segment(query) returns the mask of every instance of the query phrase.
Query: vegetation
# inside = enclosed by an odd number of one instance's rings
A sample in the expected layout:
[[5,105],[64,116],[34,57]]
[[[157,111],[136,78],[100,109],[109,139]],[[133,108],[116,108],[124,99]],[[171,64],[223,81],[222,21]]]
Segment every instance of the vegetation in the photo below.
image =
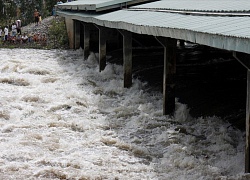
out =
[[[28,26],[34,22],[34,18],[33,14],[35,9],[37,9],[41,15],[43,20],[47,17],[52,15],[53,7],[57,4],[57,0],[0,0],[0,24],[2,31],[5,26],[9,26],[9,30],[12,23],[19,19],[22,21],[22,26]],[[68,39],[64,19],[57,17],[53,21],[46,25],[48,28],[41,31],[40,33],[46,34],[47,39],[46,44],[39,43],[35,42],[23,44],[15,44],[7,42],[0,40],[0,47],[4,47],[13,48],[23,46],[21,47],[44,48],[48,49],[55,48],[68,48]],[[68,0],[61,0],[62,2],[66,2]],[[37,33],[36,31],[32,33]]]
[[[46,19],[50,19],[45,22],[44,26],[40,26],[40,28],[37,32],[37,29],[33,29],[29,34],[33,34],[33,36],[29,36],[30,40],[27,42],[23,43],[15,41],[4,41],[0,38],[0,48],[25,48],[46,49],[54,49],[56,48],[65,49],[69,48],[68,38],[64,18],[60,17],[53,18],[49,17]],[[38,38],[36,41],[34,35],[38,35],[39,33],[40,37],[36,36]],[[30,27],[35,26],[30,24],[29,25],[25,27]],[[44,40],[43,35],[45,35],[45,39]]]
[[63,20],[53,20],[51,25],[48,31],[48,36],[50,40],[50,47],[48,48],[67,48],[68,44],[68,38],[65,23]]
[[[0,24],[2,27],[8,25],[9,25],[17,19],[21,19],[22,21],[22,25],[26,25],[31,23],[35,21],[34,20],[33,13],[36,8],[39,11],[43,18],[47,17],[47,16],[51,15],[53,7],[57,2],[57,0],[1,0],[0,3]],[[66,0],[62,0],[62,2],[66,2]]]

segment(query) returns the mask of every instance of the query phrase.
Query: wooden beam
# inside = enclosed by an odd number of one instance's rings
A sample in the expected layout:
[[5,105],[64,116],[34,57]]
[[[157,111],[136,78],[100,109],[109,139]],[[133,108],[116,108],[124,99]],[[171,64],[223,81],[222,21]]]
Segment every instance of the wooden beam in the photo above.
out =
[[127,88],[131,87],[132,85],[132,33],[128,31],[123,30],[119,30],[123,37],[123,61],[124,79],[124,87]]
[[164,48],[164,63],[163,82],[163,115],[173,115],[173,114],[175,110],[175,83],[176,63],[176,51],[177,41],[178,40],[169,38],[163,37],[155,37]]

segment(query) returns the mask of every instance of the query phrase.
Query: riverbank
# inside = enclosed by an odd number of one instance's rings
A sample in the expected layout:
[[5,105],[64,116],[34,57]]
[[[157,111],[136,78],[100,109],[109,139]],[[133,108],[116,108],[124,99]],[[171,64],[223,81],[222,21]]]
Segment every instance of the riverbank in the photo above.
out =
[[[26,26],[22,27],[21,31],[23,36],[24,32],[29,37],[29,41],[25,42],[26,43],[14,42],[7,42],[1,41],[0,43],[0,47],[5,48],[25,48],[46,49],[57,49],[55,48],[64,49],[68,49],[68,44],[66,43],[60,43],[59,40],[62,39],[62,35],[64,39],[68,38],[65,36],[66,28],[64,28],[64,19],[60,17],[58,17],[50,16],[43,19],[42,20],[40,24],[36,25],[34,24],[36,23],[32,23]],[[53,35],[58,33],[58,36]]]

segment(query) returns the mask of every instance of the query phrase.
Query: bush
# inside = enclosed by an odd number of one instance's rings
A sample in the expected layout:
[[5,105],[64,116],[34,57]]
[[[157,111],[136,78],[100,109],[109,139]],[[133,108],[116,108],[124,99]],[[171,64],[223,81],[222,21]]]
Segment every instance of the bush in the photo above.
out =
[[66,26],[64,20],[61,18],[55,18],[52,23],[48,31],[48,35],[51,42],[52,43],[50,43],[52,47],[49,48],[68,48],[68,45],[69,43],[66,28]]

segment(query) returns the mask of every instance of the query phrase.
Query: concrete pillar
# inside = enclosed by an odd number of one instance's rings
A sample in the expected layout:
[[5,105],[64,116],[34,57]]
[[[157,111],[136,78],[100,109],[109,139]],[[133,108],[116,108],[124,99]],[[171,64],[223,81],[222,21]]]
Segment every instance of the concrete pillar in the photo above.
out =
[[245,155],[245,171],[246,173],[250,173],[250,91],[249,93],[250,89],[250,71],[248,68],[247,75],[247,90],[246,107],[246,138]]
[[173,114],[175,110],[175,83],[176,63],[176,51],[177,41],[178,40],[164,37],[156,37],[156,38],[164,48],[164,63],[163,82],[163,115],[170,114],[168,115],[173,115]]
[[74,23],[74,47],[75,49],[79,49],[80,47],[80,27],[81,23],[80,22],[75,20]]
[[233,52],[233,56],[247,69],[247,89],[246,106],[246,134],[245,151],[245,173],[250,173],[250,63],[249,58],[250,60],[250,55],[248,54],[241,53],[235,52]]
[[108,33],[107,34],[107,29],[103,27],[97,26],[96,26],[99,30],[99,70],[100,72],[105,69],[106,65],[106,44]]
[[84,27],[84,48],[83,46],[84,50],[84,59],[87,59],[90,53],[90,25],[86,23],[83,23]]
[[66,28],[69,40],[69,47],[72,49],[74,49],[75,42],[74,41],[74,23],[73,19],[72,19],[69,17],[65,17],[65,20]]
[[122,30],[120,31],[118,31],[122,34],[123,38],[123,60],[124,78],[124,87],[127,88],[131,87],[132,83],[132,33],[128,31]]
[[179,40],[179,47],[184,48],[185,44],[185,41],[183,40]]

